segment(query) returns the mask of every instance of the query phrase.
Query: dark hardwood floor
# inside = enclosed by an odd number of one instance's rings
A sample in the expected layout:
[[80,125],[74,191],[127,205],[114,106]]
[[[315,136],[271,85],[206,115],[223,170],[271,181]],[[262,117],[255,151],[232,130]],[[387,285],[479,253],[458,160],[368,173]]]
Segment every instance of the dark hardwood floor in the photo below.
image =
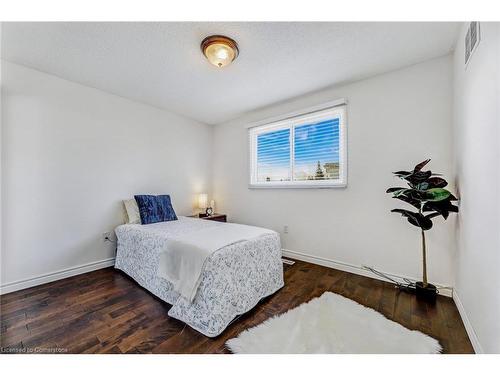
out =
[[0,296],[1,330],[1,352],[138,353],[228,353],[224,343],[244,330],[321,295],[324,291],[333,291],[374,309],[410,329],[419,330],[438,339],[446,353],[474,353],[453,299],[439,296],[435,306],[418,300],[412,295],[396,290],[392,284],[320,266],[298,261],[294,266],[285,266],[285,287],[259,304],[252,310],[233,322],[220,337],[209,339],[183,323],[166,315],[171,307],[140,287],[126,275],[112,268],[108,268]]

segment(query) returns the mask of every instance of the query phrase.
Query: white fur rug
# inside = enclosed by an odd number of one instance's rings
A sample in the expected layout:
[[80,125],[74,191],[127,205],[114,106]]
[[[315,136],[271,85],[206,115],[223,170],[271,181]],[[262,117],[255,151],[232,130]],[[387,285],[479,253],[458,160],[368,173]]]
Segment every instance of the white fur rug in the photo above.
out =
[[372,309],[363,306],[349,299],[330,292],[325,292],[322,296],[299,306],[279,316],[274,317],[257,326],[243,332],[236,338],[228,340],[226,345],[234,353],[385,353],[439,353],[442,349],[438,341],[418,331],[412,331],[386,318],[381,314]]

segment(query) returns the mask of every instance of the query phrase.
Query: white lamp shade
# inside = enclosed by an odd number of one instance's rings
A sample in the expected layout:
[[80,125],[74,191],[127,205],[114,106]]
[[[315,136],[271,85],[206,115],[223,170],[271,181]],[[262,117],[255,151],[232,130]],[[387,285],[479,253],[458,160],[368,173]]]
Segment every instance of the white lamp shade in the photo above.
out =
[[207,208],[207,204],[208,198],[207,194],[203,193],[198,195],[198,207],[201,209],[205,209]]

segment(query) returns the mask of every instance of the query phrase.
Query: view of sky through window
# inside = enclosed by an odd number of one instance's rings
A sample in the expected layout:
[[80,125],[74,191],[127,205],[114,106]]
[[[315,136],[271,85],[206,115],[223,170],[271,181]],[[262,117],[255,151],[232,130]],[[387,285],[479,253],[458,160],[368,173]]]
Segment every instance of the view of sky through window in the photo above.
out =
[[290,181],[290,129],[287,128],[258,135],[257,140],[257,181],[261,182],[270,181]]
[[296,126],[294,130],[295,134],[294,141],[294,180],[302,181],[305,180],[325,180],[338,179],[339,175],[339,118],[316,123]]
[[[319,180],[334,180],[339,178],[339,118],[334,118],[319,122],[306,124],[259,134],[257,138],[257,182],[290,181],[293,175],[293,181]],[[290,143],[291,131],[293,131],[294,139],[293,148],[294,152],[293,173],[291,169],[291,153]]]

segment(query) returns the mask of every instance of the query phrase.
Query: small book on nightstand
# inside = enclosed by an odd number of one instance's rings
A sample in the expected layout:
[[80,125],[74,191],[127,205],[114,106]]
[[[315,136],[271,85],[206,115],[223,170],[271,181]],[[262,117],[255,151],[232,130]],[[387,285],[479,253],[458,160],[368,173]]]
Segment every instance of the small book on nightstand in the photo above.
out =
[[227,222],[227,215],[225,214],[215,213],[211,215],[208,215],[204,213],[200,213],[198,214],[197,214],[189,216],[190,217],[198,218],[206,220],[216,221],[223,222]]

